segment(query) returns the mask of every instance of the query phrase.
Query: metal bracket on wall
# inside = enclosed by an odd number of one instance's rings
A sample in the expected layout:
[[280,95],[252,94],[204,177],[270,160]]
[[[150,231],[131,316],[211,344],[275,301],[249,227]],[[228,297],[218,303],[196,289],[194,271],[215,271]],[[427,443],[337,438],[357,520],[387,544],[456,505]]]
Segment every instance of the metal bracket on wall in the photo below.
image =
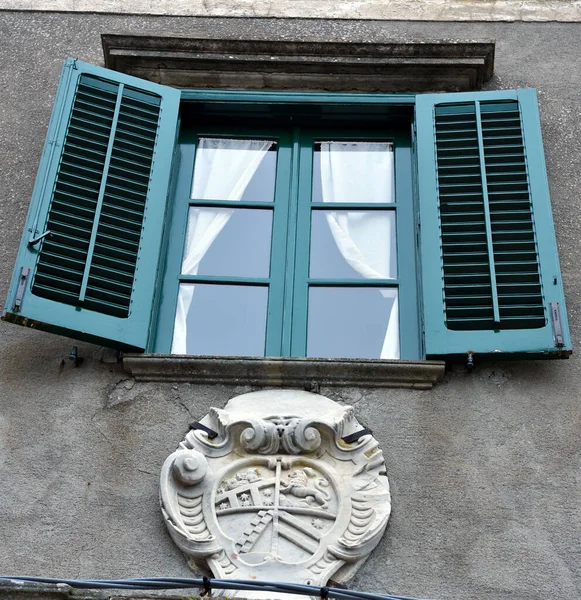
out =
[[21,307],[27,280],[30,271],[30,267],[22,267],[21,270],[18,282],[18,285],[14,302],[13,309],[15,311],[19,311]]
[[343,442],[347,444],[351,444],[355,442],[363,436],[366,435],[372,435],[372,431],[369,428],[365,427],[363,429],[348,435],[341,438]]
[[217,432],[197,421],[195,421],[189,424],[190,429],[203,431],[208,435],[208,439],[212,440],[219,436]]
[[564,341],[563,330],[560,312],[560,307],[559,302],[550,302],[550,309],[553,327],[554,336],[555,342],[555,347],[564,347]]
[[468,351],[467,354],[466,365],[466,369],[468,373],[471,373],[474,367],[474,352],[472,351]]
[[84,358],[78,356],[78,348],[77,346],[73,346],[68,357],[70,361],[74,363],[74,367],[77,368],[84,362]]

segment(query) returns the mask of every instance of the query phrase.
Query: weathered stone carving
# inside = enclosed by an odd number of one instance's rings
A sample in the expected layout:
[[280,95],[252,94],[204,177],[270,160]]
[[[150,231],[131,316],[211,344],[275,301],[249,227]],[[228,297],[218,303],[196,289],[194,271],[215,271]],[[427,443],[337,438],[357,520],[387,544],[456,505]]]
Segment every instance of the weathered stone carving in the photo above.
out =
[[161,506],[170,534],[182,551],[194,560],[205,560],[217,578],[274,580],[323,586],[332,577],[339,582],[349,579],[377,544],[386,527],[390,512],[390,492],[382,453],[372,435],[364,435],[349,445],[343,438],[362,429],[351,407],[342,406],[320,395],[294,390],[272,390],[247,394],[231,399],[223,410],[214,408],[201,422],[219,434],[212,440],[201,430],[191,430],[177,449],[164,463],[161,475]]

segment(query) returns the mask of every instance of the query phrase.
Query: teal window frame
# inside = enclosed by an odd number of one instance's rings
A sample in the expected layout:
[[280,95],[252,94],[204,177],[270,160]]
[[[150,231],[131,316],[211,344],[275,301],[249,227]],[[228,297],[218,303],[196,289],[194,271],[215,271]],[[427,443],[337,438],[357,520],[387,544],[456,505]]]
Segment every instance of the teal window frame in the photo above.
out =
[[[210,131],[239,129],[241,119],[260,124],[264,131],[292,127],[296,133],[285,139],[279,151],[301,155],[301,130],[338,131],[342,137],[350,127],[356,137],[370,137],[355,130],[378,131],[383,139],[406,127],[411,144],[399,144],[396,172],[405,171],[403,188],[413,201],[396,203],[398,244],[408,243],[406,252],[398,252],[400,285],[416,286],[417,304],[401,301],[400,336],[402,357],[464,359],[469,352],[496,358],[567,358],[572,350],[549,195],[536,91],[529,89],[443,94],[387,94],[197,90],[178,90],[68,58],[64,65],[2,319],[14,323],[124,350],[164,352],[168,349],[176,304],[177,284],[167,294],[162,281],[180,268],[186,222],[183,214],[175,236],[168,224],[178,218],[171,200],[180,184],[177,135],[190,127],[194,112]],[[293,278],[293,289],[283,281],[254,281],[254,285],[270,284],[282,312],[269,305],[267,355],[303,354],[306,334],[306,301],[308,286],[322,283],[308,280],[305,259],[294,265],[294,256],[307,252],[310,206],[296,201],[277,211],[274,222],[273,264],[284,264],[284,276]],[[464,242],[443,240],[443,222],[452,215],[454,227],[468,225],[476,248],[464,248]],[[105,303],[117,293],[130,308],[124,316],[91,305],[85,296],[88,289]],[[277,185],[288,186],[291,199],[311,195],[292,186],[308,184],[289,168]],[[451,183],[439,150],[448,147],[450,141],[456,181]],[[488,271],[490,292],[463,292]],[[450,128],[438,128],[438,118],[471,114],[471,124],[463,117]],[[459,285],[445,283],[459,262],[468,280]],[[51,290],[52,297],[33,293],[38,273]],[[296,219],[302,223],[299,235],[275,236]],[[134,101],[152,105],[144,96],[156,96],[157,115],[134,106]],[[103,164],[95,168],[94,139],[108,140],[99,152]],[[288,306],[305,314],[289,327]],[[461,327],[448,328],[447,319],[456,324],[458,296],[461,301]],[[470,205],[483,218],[469,219],[462,206]],[[116,88],[116,101],[103,98],[104,89]],[[292,168],[308,170],[308,155]],[[92,258],[107,258],[110,273]],[[472,176],[468,186],[456,166]],[[141,162],[145,141],[149,148],[146,162]],[[526,324],[509,330],[513,318]],[[411,228],[402,236],[401,225],[405,219]],[[277,300],[291,293],[297,297],[282,303]],[[326,285],[353,285],[351,281],[330,282]],[[85,142],[68,141],[78,137],[79,126]],[[474,162],[466,163],[466,144]],[[145,117],[149,124],[143,129],[138,123]],[[102,110],[114,115],[109,124]],[[467,135],[453,135],[456,126]]]
[[[307,356],[308,292],[311,287],[397,287],[400,295],[399,314],[400,355],[403,360],[423,358],[419,326],[418,291],[416,275],[415,202],[412,177],[411,114],[396,126],[381,122],[382,116],[373,118],[377,127],[372,131],[343,120],[332,111],[325,126],[311,120],[303,109],[303,124],[297,125],[292,122],[297,101],[302,95],[291,95],[293,102],[280,103],[291,113],[280,116],[280,109],[275,112],[269,96],[265,101],[264,116],[274,122],[270,127],[235,128],[199,125],[196,130],[183,126],[178,143],[180,156],[173,202],[161,305],[158,314],[156,336],[149,350],[155,353],[168,353],[171,348],[179,283],[224,284],[269,286],[265,349],[265,356]],[[180,274],[187,223],[187,213],[190,206],[243,208],[274,211],[269,277],[260,279],[217,276],[185,276]],[[396,213],[396,227],[398,279],[387,280],[312,278],[308,274],[311,230],[311,210],[333,209],[386,210]],[[190,199],[197,140],[201,137],[215,137],[272,139],[277,141],[277,164],[274,202],[195,201]],[[394,148],[396,202],[381,204],[320,204],[311,202],[314,144],[323,138],[338,141],[361,140],[393,142]],[[237,93],[217,94],[229,100]],[[319,99],[314,93],[309,99]],[[321,104],[315,101],[314,106],[320,108]]]

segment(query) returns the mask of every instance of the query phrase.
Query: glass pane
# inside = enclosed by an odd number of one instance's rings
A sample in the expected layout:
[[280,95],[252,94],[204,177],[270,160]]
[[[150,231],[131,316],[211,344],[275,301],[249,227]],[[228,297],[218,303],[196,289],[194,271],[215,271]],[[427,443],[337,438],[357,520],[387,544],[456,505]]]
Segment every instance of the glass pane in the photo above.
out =
[[258,168],[250,180],[243,194],[241,200],[251,202],[274,202],[276,170],[277,150],[276,144],[272,142],[268,152],[267,151],[260,163]]
[[191,197],[198,200],[265,201],[270,202],[274,200],[274,188],[276,165],[276,142],[268,140],[233,139],[215,138],[200,138],[196,152]]
[[269,277],[271,233],[272,229],[272,210],[264,210],[190,207],[184,254],[182,265],[182,274],[193,275],[235,276],[246,277]]
[[398,288],[366,288],[312,287],[309,291],[309,304],[307,350],[307,355],[312,357],[335,358],[374,358],[399,359]]
[[317,278],[345,278],[392,279],[397,278],[397,268],[395,211],[332,211],[312,210],[310,276]]
[[394,202],[394,157],[393,144],[389,142],[320,142],[315,145],[313,171],[312,202],[365,202],[390,203]]
[[173,354],[264,356],[268,292],[268,287],[225,285],[193,284],[181,284],[179,293],[172,349]]

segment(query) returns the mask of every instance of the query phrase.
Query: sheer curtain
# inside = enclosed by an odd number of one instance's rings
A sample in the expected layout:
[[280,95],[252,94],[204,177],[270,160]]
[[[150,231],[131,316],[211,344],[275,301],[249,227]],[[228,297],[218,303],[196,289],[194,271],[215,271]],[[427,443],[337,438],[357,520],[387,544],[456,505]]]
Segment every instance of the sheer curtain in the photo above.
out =
[[[335,203],[339,202],[388,203],[394,201],[394,156],[392,144],[383,142],[322,142],[320,151],[321,161],[322,196],[324,202]],[[389,279],[397,277],[397,267],[395,237],[395,214],[391,211],[325,211],[330,230],[341,254],[347,263],[365,279]],[[400,357],[398,305],[398,295],[397,288],[378,290],[384,297],[393,301],[388,316],[388,321],[380,356],[384,359],[396,359]]]
[[[200,200],[222,200],[239,201],[247,186],[273,142],[266,140],[240,140],[213,138],[200,138],[196,154],[191,197]],[[204,208],[190,207],[189,211],[185,247],[181,273],[187,275],[196,275],[201,261],[206,253],[233,213],[233,209],[223,208]],[[187,317],[193,299],[194,285],[181,284],[179,289],[171,354],[187,354]]]

